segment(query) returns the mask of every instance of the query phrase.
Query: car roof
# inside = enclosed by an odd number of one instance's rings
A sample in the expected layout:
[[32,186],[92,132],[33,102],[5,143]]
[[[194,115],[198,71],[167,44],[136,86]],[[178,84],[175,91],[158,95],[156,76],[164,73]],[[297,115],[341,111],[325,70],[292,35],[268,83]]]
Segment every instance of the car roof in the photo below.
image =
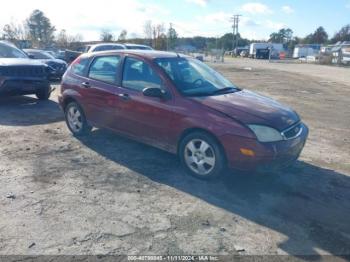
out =
[[23,49],[23,51],[28,52],[46,52],[48,51],[36,49]]
[[106,46],[124,46],[123,44],[117,43],[97,43],[99,44],[86,45],[91,47]]
[[149,50],[137,50],[123,49],[123,50],[103,51],[86,54],[86,56],[91,57],[93,57],[97,55],[110,55],[123,53],[121,54],[130,54],[138,56],[148,58],[146,59],[166,58],[177,58],[175,57],[189,58],[189,56],[172,52],[161,51]]
[[123,44],[126,46],[138,46],[145,47],[149,47],[151,46],[141,44],[127,43]]

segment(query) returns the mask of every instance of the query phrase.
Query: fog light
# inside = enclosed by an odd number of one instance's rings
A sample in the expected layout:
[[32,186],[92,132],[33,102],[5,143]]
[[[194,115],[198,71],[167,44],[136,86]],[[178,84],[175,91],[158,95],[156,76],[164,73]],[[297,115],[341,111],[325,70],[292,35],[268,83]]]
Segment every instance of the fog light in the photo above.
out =
[[248,156],[253,157],[255,156],[255,152],[253,150],[242,148],[240,148],[240,152],[244,155]]

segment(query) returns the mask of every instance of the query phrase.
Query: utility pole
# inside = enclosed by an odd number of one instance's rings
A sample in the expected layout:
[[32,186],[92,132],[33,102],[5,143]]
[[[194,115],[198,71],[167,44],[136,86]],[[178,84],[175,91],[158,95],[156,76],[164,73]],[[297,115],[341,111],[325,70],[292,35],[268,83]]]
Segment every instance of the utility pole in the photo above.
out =
[[239,17],[242,15],[233,15],[230,20],[232,23],[233,21],[232,29],[233,29],[232,46],[232,55],[233,57],[233,52],[236,47],[237,49],[238,44],[238,40],[239,26]]
[[167,51],[169,51],[170,47],[170,40],[172,27],[172,23],[170,23],[170,25],[167,36]]

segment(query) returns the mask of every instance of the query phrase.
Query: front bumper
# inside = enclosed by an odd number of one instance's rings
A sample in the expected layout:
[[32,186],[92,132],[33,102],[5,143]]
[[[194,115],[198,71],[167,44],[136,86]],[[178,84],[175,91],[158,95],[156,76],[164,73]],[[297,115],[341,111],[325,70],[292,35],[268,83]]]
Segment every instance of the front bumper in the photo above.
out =
[[49,72],[49,78],[54,79],[58,78],[62,78],[62,77],[64,74],[66,70],[67,69],[62,70],[64,69],[60,70],[53,70]]
[[4,79],[0,80],[0,95],[17,95],[34,94],[50,86],[49,81],[46,79],[28,78],[7,78],[9,79]]
[[[227,135],[223,136],[220,140],[224,147],[226,154],[229,167],[242,170],[256,170],[260,171],[281,169],[294,163],[298,158],[306,142],[309,131],[307,126],[302,123],[302,131],[298,136],[292,139],[268,143],[262,143],[254,139],[238,137],[234,137]],[[241,148],[242,148],[254,151],[254,156],[246,156],[241,153]]]

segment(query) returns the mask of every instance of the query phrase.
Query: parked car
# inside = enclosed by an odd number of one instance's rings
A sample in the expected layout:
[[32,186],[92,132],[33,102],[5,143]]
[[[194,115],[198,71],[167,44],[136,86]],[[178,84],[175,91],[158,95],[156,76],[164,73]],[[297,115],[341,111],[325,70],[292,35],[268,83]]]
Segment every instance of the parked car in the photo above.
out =
[[123,45],[127,48],[125,49],[138,50],[153,50],[150,46],[138,44],[127,43]]
[[75,60],[63,77],[59,99],[60,106],[64,110],[67,126],[75,136],[87,135],[93,127],[107,128],[128,137],[173,153],[177,154],[188,173],[199,178],[206,179],[217,177],[227,167],[247,170],[283,167],[296,161],[303,148],[308,135],[308,128],[293,110],[271,99],[246,90],[242,90],[218,73],[197,59],[173,53],[154,51],[139,51],[124,50],[120,51],[85,54]]
[[31,59],[22,51],[13,45],[5,42],[0,42],[0,96],[34,94],[41,100],[48,100],[52,89],[48,80],[48,66],[42,62]]
[[58,59],[57,59],[49,53],[45,51],[36,49],[25,49],[23,50],[30,58],[39,60],[49,66],[49,78],[52,79],[60,79],[63,75],[67,68],[67,64],[64,60]]
[[90,52],[95,52],[106,51],[115,50],[126,49],[126,46],[122,44],[108,43],[102,43],[98,44],[92,45],[87,45],[85,49],[85,52],[92,53]]

